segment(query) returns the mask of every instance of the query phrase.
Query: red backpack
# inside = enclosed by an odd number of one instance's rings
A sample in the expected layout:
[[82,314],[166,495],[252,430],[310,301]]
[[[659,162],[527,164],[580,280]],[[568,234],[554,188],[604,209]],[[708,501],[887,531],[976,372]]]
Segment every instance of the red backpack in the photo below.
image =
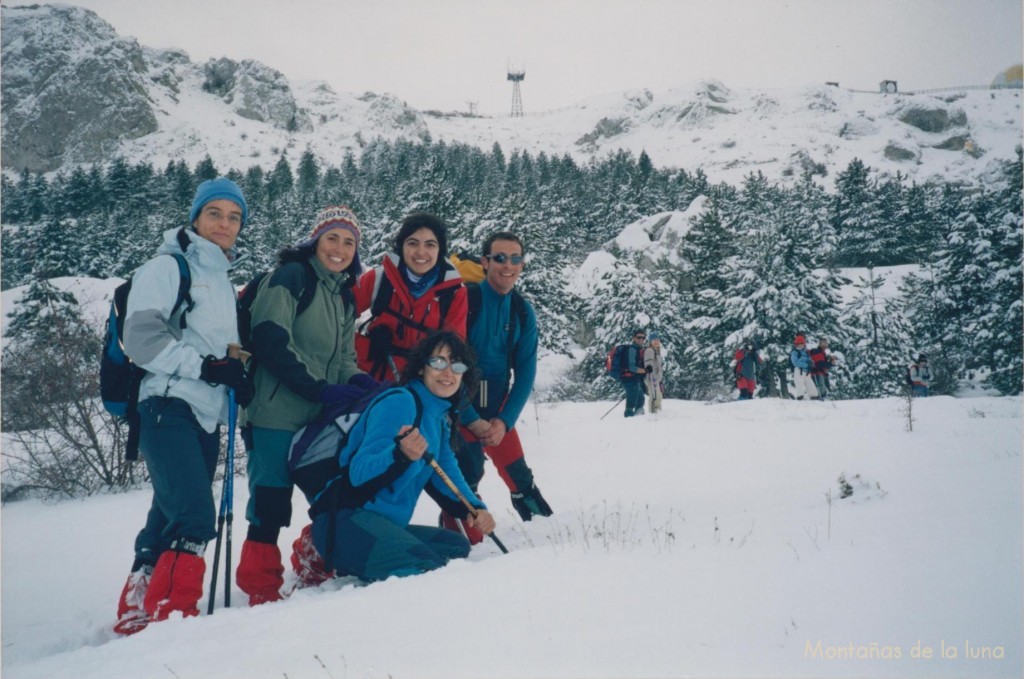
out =
[[621,344],[613,347],[609,350],[606,356],[605,369],[607,374],[613,377],[620,377],[625,373],[628,362],[627,353],[630,347],[630,344]]

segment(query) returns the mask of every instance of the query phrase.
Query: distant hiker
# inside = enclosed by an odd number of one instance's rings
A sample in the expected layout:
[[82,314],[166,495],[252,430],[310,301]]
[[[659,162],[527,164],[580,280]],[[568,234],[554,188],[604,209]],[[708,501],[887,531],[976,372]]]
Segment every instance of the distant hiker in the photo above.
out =
[[[476,354],[481,375],[480,387],[475,397],[460,404],[460,430],[465,442],[457,451],[460,469],[474,492],[484,473],[485,454],[490,458],[511,494],[512,505],[525,522],[536,515],[549,516],[552,510],[535,484],[533,472],[526,462],[519,437],[515,426],[533,388],[537,367],[538,332],[534,309],[514,288],[524,268],[524,247],[518,236],[508,231],[490,235],[483,244],[481,261],[485,271],[485,279],[469,290],[469,308],[467,324],[468,340]],[[472,545],[481,542],[483,534],[443,513],[441,519],[443,526],[453,530],[464,530]]]
[[831,353],[829,349],[828,340],[823,337],[819,339],[817,347],[809,351],[809,355],[811,362],[811,376],[819,395],[819,400],[825,400],[830,387],[828,373],[830,369],[836,362],[836,356]]
[[920,354],[915,362],[909,366],[909,377],[913,396],[926,397],[929,395],[929,389],[930,383],[933,379],[933,372],[928,362],[926,354]]
[[643,363],[645,371],[645,388],[649,398],[649,409],[652,414],[661,410],[664,389],[663,378],[663,369],[660,336],[655,332],[651,332],[648,338],[649,344],[644,350],[643,357]]
[[794,374],[794,393],[797,400],[803,400],[805,396],[809,399],[817,399],[818,391],[810,374],[811,368],[811,361],[810,356],[806,349],[806,343],[804,335],[797,335],[794,340],[794,348],[789,355]]
[[646,372],[643,360],[643,353],[646,340],[646,331],[639,329],[633,333],[632,343],[628,345],[619,375],[619,379],[625,389],[625,417],[631,417],[644,414],[644,384]]
[[[417,574],[439,568],[452,559],[467,557],[470,551],[469,541],[457,532],[436,527],[409,524],[423,489],[450,515],[464,520],[469,527],[484,534],[492,533],[496,521],[464,479],[451,446],[451,415],[463,392],[474,395],[478,379],[472,349],[454,332],[439,332],[428,337],[409,354],[400,381],[404,389],[386,391],[372,402],[357,422],[341,452],[342,474],[326,487],[309,511],[313,516],[313,540],[318,552],[329,556],[330,565],[338,575],[353,575],[368,581]],[[423,457],[429,453],[478,512],[474,518]],[[327,507],[332,501],[339,508],[332,512]],[[419,428],[411,428],[419,412]]]
[[395,381],[404,367],[406,355],[432,330],[447,329],[465,338],[467,308],[466,293],[460,274],[448,259],[447,227],[437,216],[423,212],[416,212],[406,216],[392,244],[393,251],[385,255],[381,264],[361,277],[355,290],[358,313],[371,309],[371,319],[363,324],[355,339],[359,367],[377,379]]
[[[244,405],[252,396],[243,362],[227,356],[228,344],[239,342],[235,311],[235,291],[228,274],[239,255],[234,246],[247,217],[247,207],[240,188],[229,179],[219,178],[199,184],[189,214],[189,226],[166,231],[156,256],[135,271],[124,326],[125,353],[146,372],[139,391],[140,448],[153,484],[153,498],[146,522],[135,541],[135,559],[118,603],[118,620],[113,629],[120,634],[132,634],[177,612],[187,617],[199,615],[197,604],[203,589],[205,546],[215,535],[216,512],[211,485],[219,453],[219,424],[228,422],[228,388],[235,389],[238,402]],[[189,304],[171,316],[182,273],[171,254],[183,254],[192,279]]]
[[[345,206],[330,206],[317,213],[309,238],[278,253],[278,266],[261,280],[252,305],[251,342],[254,365],[255,398],[245,411],[252,444],[247,463],[250,498],[245,512],[249,525],[236,574],[238,587],[248,595],[250,606],[279,600],[284,577],[281,553],[277,543],[281,528],[290,525],[292,486],[287,461],[293,434],[320,414],[326,404],[349,400],[377,384],[372,378],[357,369],[353,340],[356,313],[352,290],[361,267],[358,252],[360,229],[354,214]],[[308,526],[294,543],[293,566],[302,580],[301,561],[311,545]],[[304,296],[309,301],[299,315],[298,308]]]
[[746,340],[743,345],[734,354],[734,370],[736,377],[736,387],[739,391],[738,400],[749,400],[755,397],[757,382],[757,369],[762,360],[752,340]]

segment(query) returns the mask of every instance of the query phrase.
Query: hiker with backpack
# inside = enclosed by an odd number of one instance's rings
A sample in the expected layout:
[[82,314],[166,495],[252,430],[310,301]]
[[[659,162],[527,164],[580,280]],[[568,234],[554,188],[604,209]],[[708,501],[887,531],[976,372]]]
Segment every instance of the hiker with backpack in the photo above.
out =
[[[496,523],[484,504],[474,493],[461,473],[452,446],[454,411],[464,394],[474,396],[479,380],[472,348],[454,332],[444,331],[427,336],[408,356],[397,387],[385,390],[368,405],[350,432],[336,459],[340,470],[311,501],[312,535],[317,552],[326,556],[325,570],[374,582],[393,576],[408,576],[440,568],[452,559],[468,557],[470,541],[456,532],[437,527],[409,524],[419,497],[424,490],[446,513],[465,521],[469,527],[484,534],[492,533]],[[475,510],[472,514],[430,464],[434,461]]]
[[[350,400],[375,387],[377,382],[357,368],[353,340],[356,314],[353,287],[361,270],[359,255],[360,227],[354,214],[346,206],[330,206],[317,213],[309,238],[278,253],[278,267],[260,279],[251,304],[251,338],[243,338],[253,354],[255,396],[244,412],[251,443],[247,464],[250,495],[245,514],[249,524],[236,573],[237,585],[248,595],[250,606],[280,600],[283,583],[282,555],[277,543],[281,529],[291,523],[293,485],[288,470],[288,456],[293,434],[319,415],[325,405]],[[302,576],[301,567],[311,546],[308,527],[294,543],[293,568]]]
[[643,363],[645,371],[645,379],[644,386],[649,398],[649,409],[652,414],[657,413],[661,408],[664,389],[663,378],[664,371],[662,361],[660,336],[655,332],[651,332],[648,338],[648,346],[644,349],[643,358]]
[[918,357],[908,368],[908,380],[910,383],[912,395],[918,397],[927,397],[929,393],[930,382],[934,379],[932,370],[928,362],[926,355],[922,353]]
[[826,398],[830,385],[828,373],[837,360],[836,356],[829,350],[829,345],[826,338],[821,337],[818,342],[818,346],[808,352],[811,362],[811,376],[818,392],[818,399],[824,401]]
[[[514,233],[504,231],[490,235],[483,244],[482,259],[485,277],[478,285],[468,286],[467,338],[478,358],[481,375],[480,387],[473,398],[465,400],[460,407],[460,430],[465,441],[457,452],[461,472],[474,492],[483,475],[485,455],[490,458],[511,494],[512,505],[523,520],[528,522],[534,516],[550,516],[552,510],[535,484],[533,472],[526,461],[515,425],[532,391],[537,369],[538,330],[534,310],[515,288],[525,265],[523,242]],[[484,539],[480,531],[446,513],[442,513],[441,522],[447,528],[465,533],[473,545]]]
[[361,314],[370,309],[370,319],[362,324],[354,339],[359,367],[376,379],[396,381],[404,366],[407,354],[431,331],[442,329],[450,330],[464,337],[467,311],[466,291],[458,271],[448,259],[447,227],[437,216],[423,212],[415,212],[405,216],[392,244],[393,251],[385,255],[381,264],[361,277],[355,290],[357,310]]
[[794,348],[790,354],[790,361],[794,376],[794,393],[797,400],[802,400],[806,397],[810,400],[818,398],[818,392],[811,374],[811,361],[810,356],[806,349],[806,341],[804,335],[797,335],[794,339]]
[[[240,256],[234,245],[247,218],[247,206],[239,186],[224,177],[200,183],[189,213],[189,226],[166,231],[156,256],[133,273],[123,326],[125,354],[145,373],[138,388],[139,446],[153,485],[153,499],[144,526],[135,539],[135,559],[118,604],[117,634],[132,634],[177,612],[186,617],[197,616],[205,569],[204,553],[207,543],[215,537],[216,509],[211,488],[219,452],[219,425],[228,421],[229,389],[234,390],[238,403],[245,404],[252,396],[243,362],[227,355],[228,345],[239,341],[235,317],[235,291],[228,274]],[[178,297],[185,286],[187,303],[179,306]]]
[[734,370],[736,377],[736,387],[739,392],[738,400],[752,400],[756,392],[757,380],[757,367],[763,362],[753,341],[748,339],[744,342],[743,346],[736,351],[734,357]]
[[619,362],[618,378],[625,390],[625,417],[632,417],[644,414],[644,404],[645,396],[643,387],[646,374],[643,359],[644,346],[647,338],[646,331],[639,329],[634,332],[631,343],[622,346]]

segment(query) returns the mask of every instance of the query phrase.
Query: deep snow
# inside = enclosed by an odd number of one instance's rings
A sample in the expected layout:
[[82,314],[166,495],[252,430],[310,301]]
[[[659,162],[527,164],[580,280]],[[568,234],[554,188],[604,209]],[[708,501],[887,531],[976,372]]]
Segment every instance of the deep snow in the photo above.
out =
[[[530,403],[519,426],[528,458],[556,514],[521,524],[492,468],[480,488],[499,521],[496,533],[511,550],[504,556],[487,540],[468,559],[429,574],[363,586],[338,581],[256,609],[240,608],[245,596],[235,588],[232,609],[218,608],[214,616],[160,623],[131,638],[116,638],[109,628],[150,494],[147,490],[54,504],[28,501],[6,505],[2,514],[2,675],[8,679],[184,677],[382,678],[387,677],[848,677],[1020,677],[1022,672],[1022,492],[1021,398],[934,398],[914,400],[912,433],[900,398],[822,403],[772,400],[719,404],[667,401],[661,414],[623,420],[621,406],[602,419],[612,403]],[[235,564],[244,534],[245,478],[236,483]],[[296,493],[296,522],[282,538],[282,546],[296,535],[306,508]],[[425,497],[414,520],[432,523],[437,508]],[[853,496],[840,500],[839,474],[851,481]]]

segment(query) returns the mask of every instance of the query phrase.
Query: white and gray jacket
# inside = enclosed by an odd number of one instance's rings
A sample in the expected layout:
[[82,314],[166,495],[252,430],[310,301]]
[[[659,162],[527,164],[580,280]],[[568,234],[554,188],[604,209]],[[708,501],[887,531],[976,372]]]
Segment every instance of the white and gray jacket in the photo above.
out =
[[227,421],[227,390],[223,385],[212,386],[200,379],[202,360],[208,355],[224,357],[228,344],[239,342],[236,315],[236,293],[228,275],[232,264],[218,245],[201,237],[194,230],[177,228],[165,232],[157,255],[183,253],[190,267],[193,308],[186,316],[186,329],[180,327],[180,311],[170,318],[177,295],[180,280],[179,267],[172,256],[158,256],[145,263],[134,273],[124,326],[125,353],[148,373],[141,383],[139,403],[151,396],[175,397],[187,402],[204,431],[213,432],[218,423]]

